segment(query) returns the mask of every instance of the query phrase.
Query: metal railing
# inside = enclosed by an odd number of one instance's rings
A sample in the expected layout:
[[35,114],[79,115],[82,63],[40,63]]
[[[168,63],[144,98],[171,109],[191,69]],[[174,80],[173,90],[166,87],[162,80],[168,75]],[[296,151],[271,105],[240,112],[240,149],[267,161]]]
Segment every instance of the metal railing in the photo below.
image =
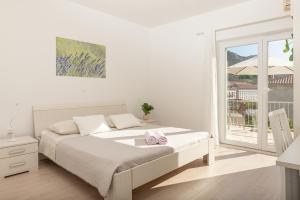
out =
[[[257,101],[251,100],[232,99],[228,99],[227,102],[227,123],[233,125],[243,126],[250,127],[254,127],[256,126],[257,118],[257,111],[258,107],[257,105]],[[286,111],[288,119],[289,119],[290,127],[293,128],[293,102],[285,102],[273,101],[269,101],[268,104],[268,112],[282,108],[284,108]]]
[[268,112],[269,112],[282,108],[284,108],[289,119],[293,119],[293,102],[283,102],[273,101],[269,101],[268,106]]

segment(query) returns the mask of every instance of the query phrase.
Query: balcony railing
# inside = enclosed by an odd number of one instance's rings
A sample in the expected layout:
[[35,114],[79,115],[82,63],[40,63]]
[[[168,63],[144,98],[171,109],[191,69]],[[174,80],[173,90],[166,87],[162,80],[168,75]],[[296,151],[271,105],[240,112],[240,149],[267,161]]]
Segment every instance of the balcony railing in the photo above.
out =
[[[227,124],[229,125],[233,125],[249,127],[255,127],[257,123],[257,111],[258,107],[257,105],[257,101],[253,100],[231,99],[230,96],[227,102]],[[284,108],[285,109],[289,120],[291,130],[292,128],[293,130],[293,102],[285,102],[273,101],[269,101],[268,104],[268,112],[282,108]]]

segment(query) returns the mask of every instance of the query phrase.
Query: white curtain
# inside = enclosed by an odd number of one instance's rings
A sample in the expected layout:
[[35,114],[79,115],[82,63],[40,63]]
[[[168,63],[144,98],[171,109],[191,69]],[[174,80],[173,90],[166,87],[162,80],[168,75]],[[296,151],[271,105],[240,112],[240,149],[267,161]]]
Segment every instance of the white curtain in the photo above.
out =
[[219,130],[218,125],[219,127],[218,116],[218,84],[217,63],[216,42],[216,34],[215,30],[211,30],[210,32],[206,34],[207,47],[208,57],[208,65],[210,68],[210,72],[211,80],[210,87],[211,95],[210,94],[211,101],[211,105],[210,109],[211,113],[211,133],[212,135],[215,139],[215,144],[219,146]]

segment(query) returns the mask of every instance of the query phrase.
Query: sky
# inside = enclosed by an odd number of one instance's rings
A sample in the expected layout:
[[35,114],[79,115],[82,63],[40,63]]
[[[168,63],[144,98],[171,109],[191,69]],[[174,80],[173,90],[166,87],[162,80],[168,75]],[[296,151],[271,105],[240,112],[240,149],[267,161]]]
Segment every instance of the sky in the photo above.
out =
[[[270,57],[276,57],[286,62],[291,63],[289,60],[290,53],[284,53],[283,50],[285,46],[285,40],[280,40],[278,41],[273,41],[269,42],[268,51],[269,58]],[[256,55],[258,54],[258,44],[251,44],[246,46],[234,47],[228,48],[228,50],[237,54],[241,56],[245,56]],[[292,42],[292,40],[288,40],[291,42]]]

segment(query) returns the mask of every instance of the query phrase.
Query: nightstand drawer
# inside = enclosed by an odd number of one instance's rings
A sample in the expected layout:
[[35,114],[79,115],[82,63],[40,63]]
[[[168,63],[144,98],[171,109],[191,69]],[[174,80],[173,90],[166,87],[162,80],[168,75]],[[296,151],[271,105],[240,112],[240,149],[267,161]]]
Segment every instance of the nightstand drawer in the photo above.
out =
[[37,143],[34,143],[30,144],[22,145],[18,146],[14,146],[0,149],[0,159],[3,158],[7,158],[22,155],[30,153],[33,153],[38,151],[38,147]]
[[0,177],[4,177],[7,176],[12,175],[23,172],[37,170],[38,168],[38,153],[36,152],[37,153],[32,153],[24,155],[8,158],[0,159]]

